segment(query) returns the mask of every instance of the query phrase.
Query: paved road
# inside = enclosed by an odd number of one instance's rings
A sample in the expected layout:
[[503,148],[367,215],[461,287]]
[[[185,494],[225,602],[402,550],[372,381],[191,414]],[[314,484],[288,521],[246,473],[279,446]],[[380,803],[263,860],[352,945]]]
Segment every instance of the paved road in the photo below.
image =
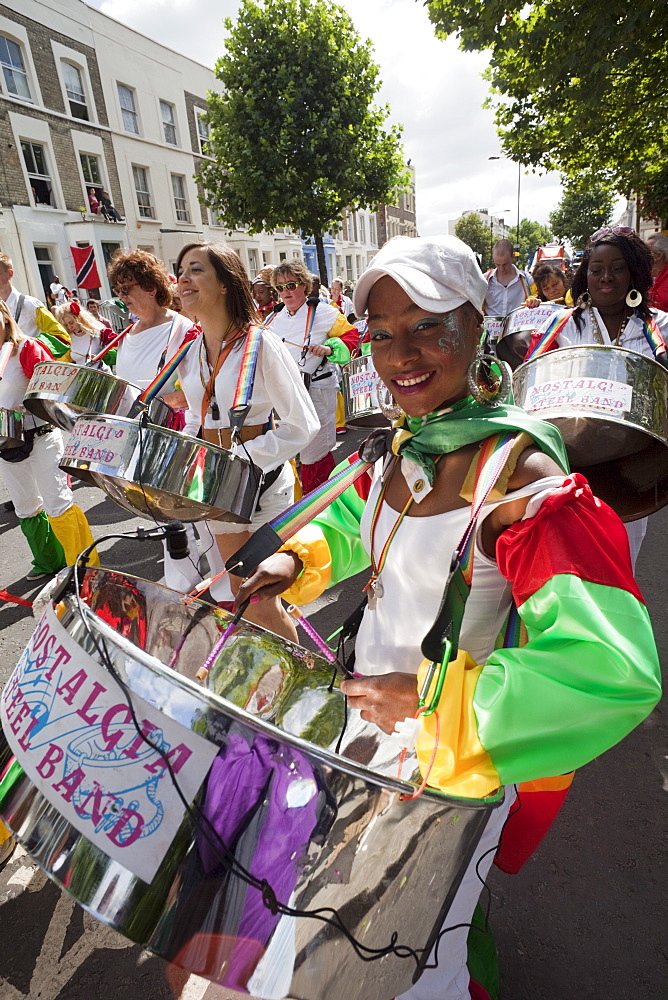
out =
[[[660,709],[625,742],[579,773],[556,827],[520,875],[511,877],[494,870],[490,878],[492,921],[500,953],[504,1000],[668,1000],[666,957],[665,794],[668,789],[665,712]],[[93,920],[52,885],[19,849],[0,877],[0,1000],[227,1000],[238,995],[172,968]],[[665,596],[668,556],[668,511],[653,517],[637,570],[655,627],[663,662],[668,662],[668,619]],[[0,510],[0,589],[29,600],[39,588],[25,581],[30,559],[15,517]],[[162,574],[162,549],[158,543],[115,540],[101,544],[104,565],[159,581]],[[0,603],[0,682],[4,685],[35,625],[28,607]],[[77,501],[86,510],[96,538],[108,531],[127,531],[141,523],[104,498],[99,491],[82,486],[76,490]],[[329,634],[358,600],[358,588],[350,584],[331,590],[312,612],[313,622],[322,634]],[[342,451],[357,440],[350,434],[339,442]],[[0,504],[7,498],[0,484]]]

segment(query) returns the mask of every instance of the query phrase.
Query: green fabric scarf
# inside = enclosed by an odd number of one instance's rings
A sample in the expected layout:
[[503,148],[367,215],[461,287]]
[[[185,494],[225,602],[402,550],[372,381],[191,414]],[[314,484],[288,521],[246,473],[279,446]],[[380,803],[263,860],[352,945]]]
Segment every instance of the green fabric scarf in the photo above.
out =
[[395,425],[394,449],[403,457],[410,458],[423,469],[431,485],[435,482],[436,467],[431,455],[451,453],[467,445],[481,441],[497,433],[510,430],[523,431],[530,435],[539,449],[555,461],[566,472],[570,471],[564,443],[560,431],[553,425],[531,415],[519,407],[513,405],[483,406],[470,395],[446,410],[437,411],[424,417],[411,417],[405,414]]

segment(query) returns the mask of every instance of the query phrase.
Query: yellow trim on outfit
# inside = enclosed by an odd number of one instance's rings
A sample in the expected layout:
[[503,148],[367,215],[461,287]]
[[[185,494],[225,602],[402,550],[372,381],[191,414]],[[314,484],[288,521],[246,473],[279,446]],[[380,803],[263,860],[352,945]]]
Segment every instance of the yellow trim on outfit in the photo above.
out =
[[331,581],[331,553],[327,542],[320,528],[314,524],[309,524],[289,539],[278,551],[292,551],[301,559],[304,568],[301,574],[288,590],[281,595],[282,599],[291,604],[302,605],[309,604],[322,594]]
[[[63,549],[68,567],[73,565],[81,551],[93,542],[93,536],[83,511],[74,503],[67,511],[56,517],[48,516],[49,522],[55,534]],[[93,549],[88,560],[89,565],[99,566],[100,562],[97,550]]]

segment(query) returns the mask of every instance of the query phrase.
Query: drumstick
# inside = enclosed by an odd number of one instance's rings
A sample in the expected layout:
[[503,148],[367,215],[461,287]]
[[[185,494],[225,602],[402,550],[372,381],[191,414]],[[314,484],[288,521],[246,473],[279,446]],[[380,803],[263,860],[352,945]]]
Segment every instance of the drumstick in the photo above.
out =
[[293,604],[286,609],[288,614],[292,615],[320,650],[325,658],[332,663],[337,663],[337,656],[331,651],[322,638],[308,620],[303,615],[298,607]]
[[282,342],[296,347],[300,349],[303,349],[304,345],[289,340],[285,338],[282,338]]
[[241,604],[231,621],[217,641],[202,665],[198,669],[195,676],[199,680],[205,680],[209,670],[220,652],[239,622],[250,602],[250,598]]

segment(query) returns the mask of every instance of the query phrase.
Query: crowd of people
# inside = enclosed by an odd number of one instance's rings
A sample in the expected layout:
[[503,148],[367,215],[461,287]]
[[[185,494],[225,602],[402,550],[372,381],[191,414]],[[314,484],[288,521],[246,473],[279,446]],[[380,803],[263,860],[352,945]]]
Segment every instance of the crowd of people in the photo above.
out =
[[[552,347],[597,343],[618,346],[655,358],[668,330],[668,315],[655,308],[668,294],[668,239],[656,236],[649,247],[627,227],[605,228],[593,235],[571,284],[559,266],[545,263],[532,274],[514,266],[512,245],[501,239],[494,248],[494,269],[484,276],[471,249],[455,237],[395,238],[379,250],[349,296],[337,277],[328,294],[299,258],[263,268],[250,283],[237,253],[224,243],[188,243],[178,256],[175,286],[162,262],[145,250],[119,250],[108,268],[111,285],[132,318],[109,364],[119,376],[144,389],[185,341],[193,343],[163,393],[184,433],[227,449],[237,440],[263,477],[259,505],[250,525],[211,520],[197,526],[211,567],[218,570],[263,525],[291,506],[298,488],[310,493],[334,472],[341,368],[364,343],[399,415],[370,474],[330,503],[309,527],[243,578],[230,572],[211,597],[229,610],[254,597],[244,617],[296,642],[295,627],[281,600],[300,605],[360,571],[369,571],[368,598],[356,638],[356,677],[341,683],[349,705],[388,734],[404,720],[419,716],[418,692],[427,673],[421,646],[452,587],[451,555],[466,534],[473,538],[467,586],[456,624],[459,637],[435,716],[418,738],[418,754],[434,787],[447,794],[483,798],[502,791],[503,798],[477,845],[446,917],[439,956],[400,1000],[489,1000],[487,984],[472,979],[467,964],[476,936],[469,933],[480,890],[498,844],[500,866],[517,871],[558,810],[552,804],[538,817],[529,802],[537,789],[562,801],[574,771],[619,741],[651,711],[659,695],[658,660],[648,616],[632,570],[645,527],[641,520],[629,534],[615,513],[593,495],[584,476],[571,473],[559,430],[508,402],[505,381],[480,352],[483,318],[548,301],[563,307],[559,336]],[[93,538],[59,465],[63,447],[61,432],[26,414],[27,455],[0,455],[0,471],[33,554],[33,576],[56,572]],[[11,260],[0,257],[0,342],[13,344],[0,386],[0,407],[18,409],[35,364],[52,356],[86,365],[111,336],[92,310],[64,300],[51,312],[13,287]],[[231,412],[242,367],[252,347],[257,357],[250,406],[241,427],[233,426]],[[496,451],[504,454],[483,509],[474,501]],[[193,582],[164,555],[167,584],[185,594]],[[525,639],[505,628],[513,611],[524,624]],[[190,565],[198,565],[197,538],[189,529]]]

